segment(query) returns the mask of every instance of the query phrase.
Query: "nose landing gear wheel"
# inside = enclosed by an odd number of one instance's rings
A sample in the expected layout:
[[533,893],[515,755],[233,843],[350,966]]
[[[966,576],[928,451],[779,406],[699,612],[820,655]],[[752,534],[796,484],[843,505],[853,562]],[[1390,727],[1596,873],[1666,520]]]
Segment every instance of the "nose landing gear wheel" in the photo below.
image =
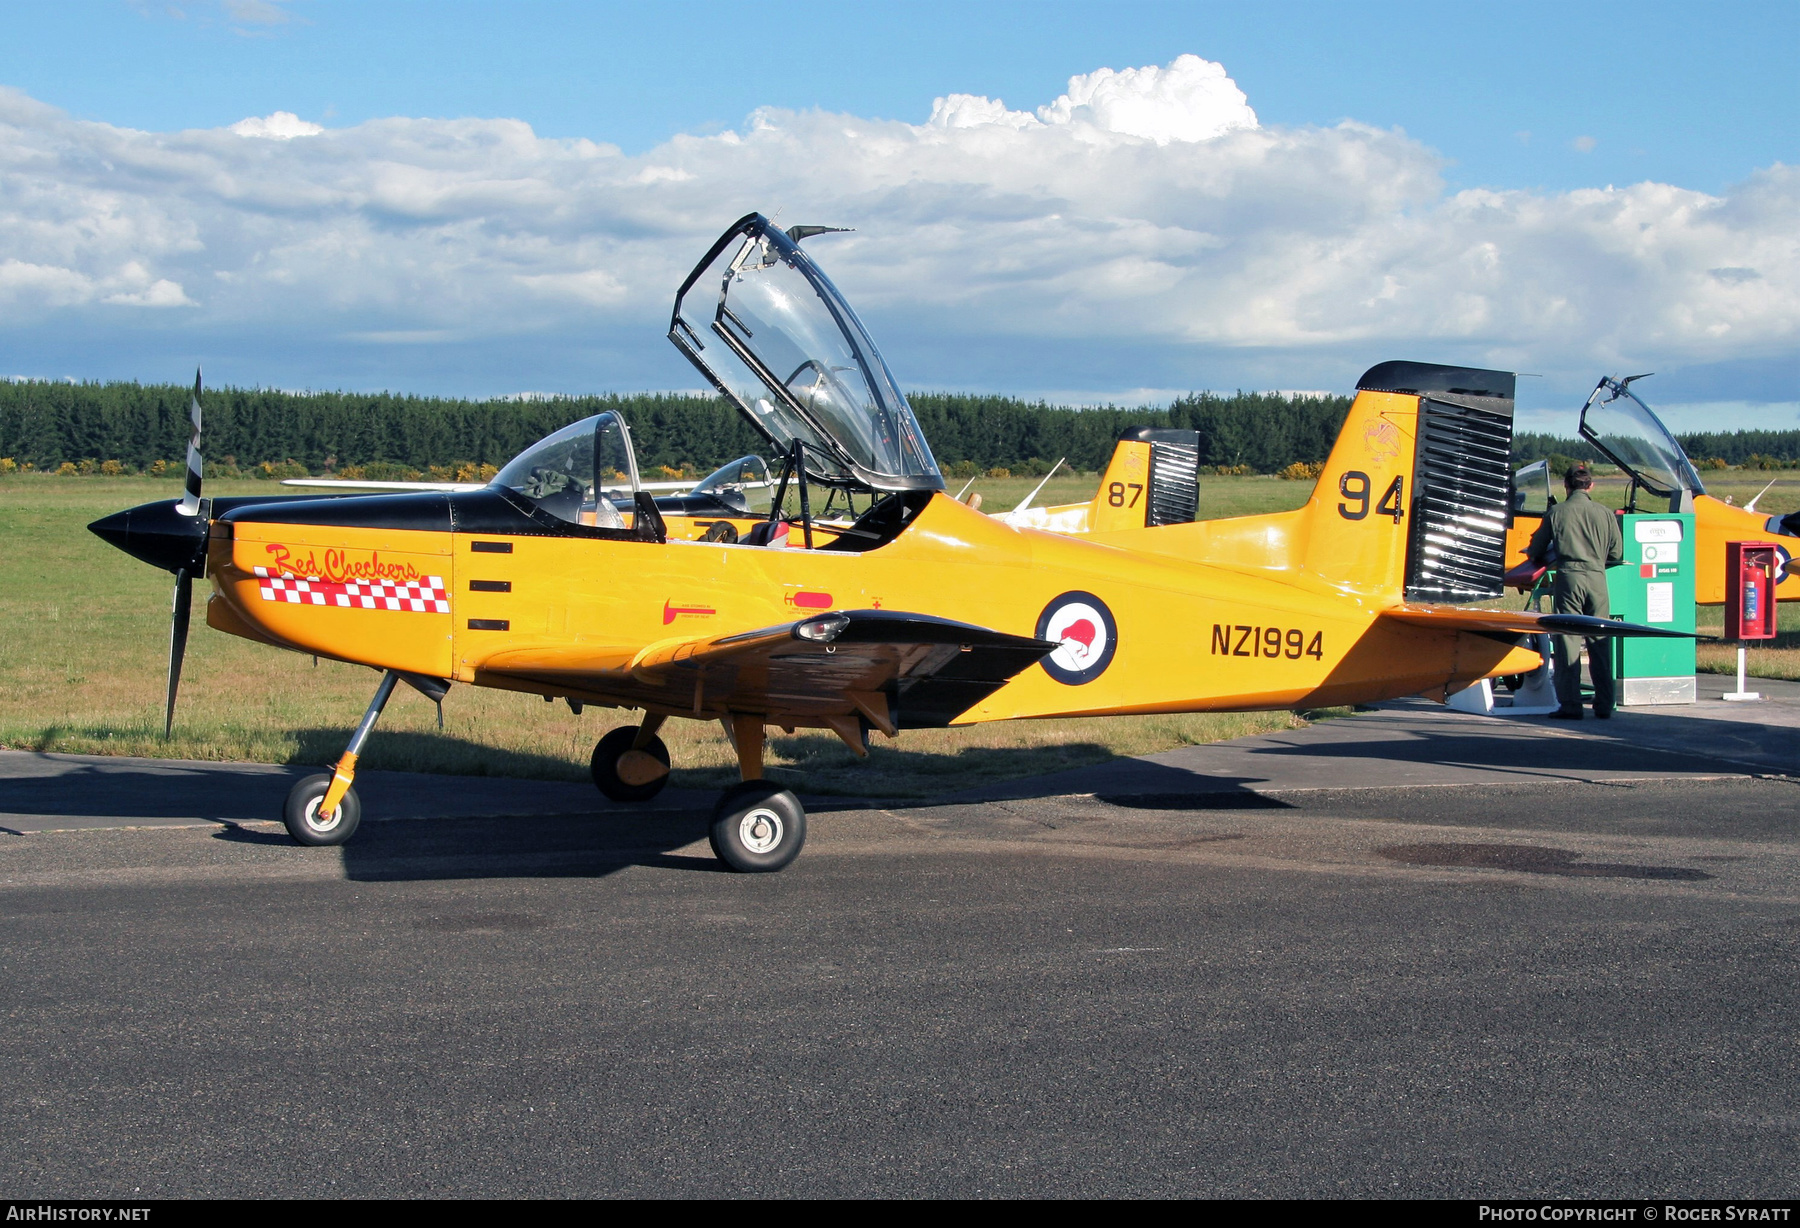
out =
[[299,844],[313,846],[340,845],[348,841],[355,832],[360,821],[360,802],[353,788],[346,793],[333,814],[326,819],[320,819],[318,811],[333,778],[330,773],[315,775],[302,780],[291,790],[284,807],[284,823],[291,837]]
[[655,797],[666,786],[669,774],[670,754],[660,737],[652,735],[640,749],[632,749],[639,732],[638,726],[625,726],[610,731],[597,743],[591,759],[591,773],[595,784],[606,797],[616,802],[642,802]]
[[798,856],[804,843],[806,832],[804,811],[794,793],[762,779],[740,783],[724,792],[714,807],[709,840],[716,856],[732,870],[746,873],[771,872],[783,869]]

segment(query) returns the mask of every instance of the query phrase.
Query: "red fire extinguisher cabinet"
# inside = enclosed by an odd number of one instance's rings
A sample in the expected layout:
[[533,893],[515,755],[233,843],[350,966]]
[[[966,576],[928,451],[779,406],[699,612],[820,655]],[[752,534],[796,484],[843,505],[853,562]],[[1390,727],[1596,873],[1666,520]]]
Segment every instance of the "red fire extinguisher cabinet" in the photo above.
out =
[[1743,642],[1772,639],[1776,636],[1777,618],[1775,586],[1780,578],[1776,573],[1779,563],[1776,545],[1771,542],[1726,542],[1726,581],[1725,634],[1727,639]]

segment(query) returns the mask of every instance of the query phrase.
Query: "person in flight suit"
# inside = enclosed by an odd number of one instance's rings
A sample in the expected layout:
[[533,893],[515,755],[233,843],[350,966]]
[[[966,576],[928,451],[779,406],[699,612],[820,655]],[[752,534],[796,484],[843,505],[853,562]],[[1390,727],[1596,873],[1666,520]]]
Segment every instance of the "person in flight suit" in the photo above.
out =
[[[1534,565],[1554,568],[1553,613],[1611,617],[1605,569],[1623,563],[1622,538],[1617,515],[1593,501],[1589,493],[1593,479],[1588,464],[1577,461],[1565,474],[1566,499],[1545,514],[1527,549],[1527,557]],[[1554,637],[1555,686],[1560,707],[1552,716],[1559,719],[1582,719],[1579,657],[1583,636],[1561,635]],[[1596,717],[1610,718],[1615,702],[1611,644],[1607,639],[1589,639],[1587,643]]]

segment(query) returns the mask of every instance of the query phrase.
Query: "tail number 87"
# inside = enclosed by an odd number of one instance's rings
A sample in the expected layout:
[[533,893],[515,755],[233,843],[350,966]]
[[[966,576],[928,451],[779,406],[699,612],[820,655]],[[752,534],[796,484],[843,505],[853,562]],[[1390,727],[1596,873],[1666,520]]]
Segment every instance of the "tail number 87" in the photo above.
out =
[[[1361,471],[1352,470],[1344,473],[1339,479],[1339,491],[1344,500],[1337,505],[1338,512],[1345,520],[1362,521],[1370,514],[1371,506],[1372,485],[1369,475]],[[1374,507],[1375,514],[1390,517],[1397,525],[1404,515],[1404,475],[1396,475]]]

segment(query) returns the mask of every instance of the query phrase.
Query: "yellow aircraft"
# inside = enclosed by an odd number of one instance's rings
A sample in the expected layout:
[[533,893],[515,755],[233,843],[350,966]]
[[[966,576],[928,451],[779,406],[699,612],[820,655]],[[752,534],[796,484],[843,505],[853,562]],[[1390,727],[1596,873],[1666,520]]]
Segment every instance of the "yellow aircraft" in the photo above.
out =
[[320,846],[349,840],[361,816],[352,784],[358,755],[398,680],[439,699],[456,682],[644,713],[599,740],[591,762],[596,785],[613,800],[647,800],[667,783],[670,757],[657,731],[671,717],[722,722],[743,778],[717,801],[710,831],[714,852],[735,871],[780,870],[801,850],[806,815],[792,792],[762,778],[765,729],[823,728],[865,754],[869,733],[1031,717],[1306,708],[1421,694],[1443,698],[1482,678],[1536,668],[1530,634],[1667,635],[1665,630],[1592,619],[1446,605],[1499,596],[1506,529],[1513,375],[1397,361],[1368,371],[1311,501],[1290,513],[1200,522],[1197,436],[1150,430],[1129,441],[1101,493],[1107,514],[1080,537],[996,521],[951,497],[908,404],[852,309],[798,244],[816,229],[779,230],[755,213],[732,225],[679,288],[669,338],[766,437],[783,459],[767,512],[754,512],[734,483],[659,500],[640,485],[628,425],[613,411],[576,421],[523,452],[485,488],[347,497],[200,498],[198,378],[187,496],[125,510],[90,527],[105,540],[177,575],[166,719],[172,720],[193,578],[210,577],[206,622],[225,633],[381,670],[377,692],[334,770],[297,784],[283,815],[295,840]]
[[[1652,411],[1628,387],[1638,376],[1620,380],[1603,377],[1580,411],[1579,434],[1627,476],[1626,511],[1682,511],[1694,513],[1696,604],[1716,605],[1724,603],[1726,542],[1767,541],[1777,546],[1778,598],[1800,601],[1800,512],[1768,514],[1756,511],[1754,499],[1740,508],[1709,495],[1682,447]],[[1143,524],[1152,512],[1140,500],[1149,459],[1145,431],[1120,439],[1092,501],[1053,506],[1029,507],[1000,515],[1013,525],[1079,536]],[[1547,461],[1539,461],[1515,471],[1504,552],[1511,583],[1528,589],[1542,571],[1523,566],[1529,541],[1549,506],[1557,501]]]
[[[1778,548],[1777,597],[1783,600],[1800,600],[1800,587],[1791,564],[1800,551],[1800,512],[1771,515],[1755,511],[1756,498],[1742,508],[1708,495],[1699,476],[1678,441],[1629,386],[1643,375],[1618,379],[1602,377],[1580,411],[1578,434],[1628,476],[1626,511],[1692,512],[1694,516],[1694,558],[1697,605],[1723,605],[1726,588],[1726,543],[1733,541],[1768,541]],[[1540,461],[1516,471],[1512,522],[1507,539],[1508,568],[1523,565],[1530,538],[1555,498],[1547,462]]]

